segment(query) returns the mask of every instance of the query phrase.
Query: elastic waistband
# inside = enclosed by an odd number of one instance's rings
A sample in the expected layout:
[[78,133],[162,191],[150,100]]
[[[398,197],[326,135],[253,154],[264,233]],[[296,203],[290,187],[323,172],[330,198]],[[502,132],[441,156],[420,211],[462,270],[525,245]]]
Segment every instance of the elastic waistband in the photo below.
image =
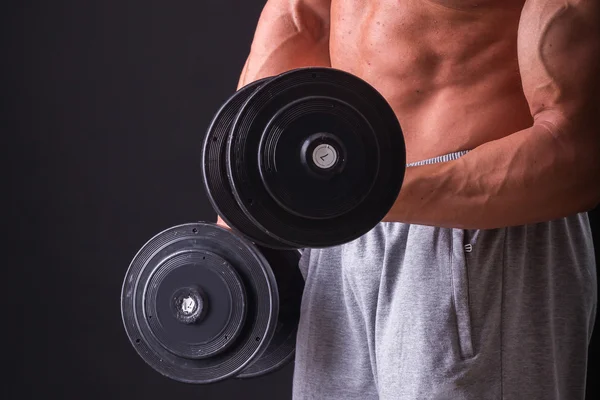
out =
[[459,158],[468,153],[471,150],[464,150],[432,158],[407,164],[406,167],[410,167],[419,166],[438,163],[451,161]]

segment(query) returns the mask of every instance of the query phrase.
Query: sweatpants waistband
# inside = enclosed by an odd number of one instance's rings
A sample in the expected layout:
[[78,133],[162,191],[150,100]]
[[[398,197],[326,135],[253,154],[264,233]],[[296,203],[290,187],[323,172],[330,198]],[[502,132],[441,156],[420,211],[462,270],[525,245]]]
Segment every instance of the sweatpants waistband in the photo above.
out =
[[459,158],[468,153],[471,150],[462,150],[464,151],[459,151],[435,157],[424,160],[411,163],[407,164],[406,167],[410,167],[419,166],[438,163],[451,161]]

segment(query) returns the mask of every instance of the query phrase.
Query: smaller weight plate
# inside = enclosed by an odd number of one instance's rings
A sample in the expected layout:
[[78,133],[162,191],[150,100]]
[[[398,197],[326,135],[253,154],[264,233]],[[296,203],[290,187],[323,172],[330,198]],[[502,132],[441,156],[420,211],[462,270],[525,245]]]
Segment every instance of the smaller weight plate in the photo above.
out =
[[146,243],[134,258],[126,274],[121,295],[121,310],[125,330],[133,346],[145,362],[161,374],[178,381],[198,384],[216,382],[236,375],[261,356],[270,342],[276,326],[279,302],[275,277],[265,258],[255,245],[230,231],[209,223],[196,223],[177,226],[163,231]]
[[[145,299],[145,311],[151,333],[165,349],[181,357],[192,359],[207,358],[222,352],[228,348],[238,336],[246,316],[246,296],[245,289],[236,271],[227,261],[215,254],[204,250],[183,247],[170,257],[163,259],[151,277],[146,288]],[[185,241],[179,244],[185,246]]]

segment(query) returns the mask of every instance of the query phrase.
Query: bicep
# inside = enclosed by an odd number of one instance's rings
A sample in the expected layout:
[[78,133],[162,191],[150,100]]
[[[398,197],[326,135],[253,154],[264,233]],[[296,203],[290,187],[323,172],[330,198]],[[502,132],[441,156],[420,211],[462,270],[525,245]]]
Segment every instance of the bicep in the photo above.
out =
[[530,106],[531,113],[535,119],[547,116],[572,122],[595,120],[600,110],[600,0],[527,0],[521,16],[518,35],[518,57],[524,92]]
[[262,78],[279,74],[291,69],[312,66],[330,66],[329,51],[330,0],[269,0],[263,8],[252,42],[250,53],[246,62],[240,85]]

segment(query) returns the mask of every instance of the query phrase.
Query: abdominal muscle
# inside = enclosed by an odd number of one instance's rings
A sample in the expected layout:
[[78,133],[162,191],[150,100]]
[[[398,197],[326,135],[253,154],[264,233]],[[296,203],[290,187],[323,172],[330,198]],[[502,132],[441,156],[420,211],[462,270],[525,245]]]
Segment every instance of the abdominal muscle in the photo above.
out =
[[523,0],[448,0],[333,0],[331,25],[330,52],[332,67],[344,70],[360,77],[375,87],[388,101],[396,113],[405,137],[408,163],[462,150],[472,149],[482,144],[505,136],[531,126],[532,118],[522,90],[517,57],[517,28]]

